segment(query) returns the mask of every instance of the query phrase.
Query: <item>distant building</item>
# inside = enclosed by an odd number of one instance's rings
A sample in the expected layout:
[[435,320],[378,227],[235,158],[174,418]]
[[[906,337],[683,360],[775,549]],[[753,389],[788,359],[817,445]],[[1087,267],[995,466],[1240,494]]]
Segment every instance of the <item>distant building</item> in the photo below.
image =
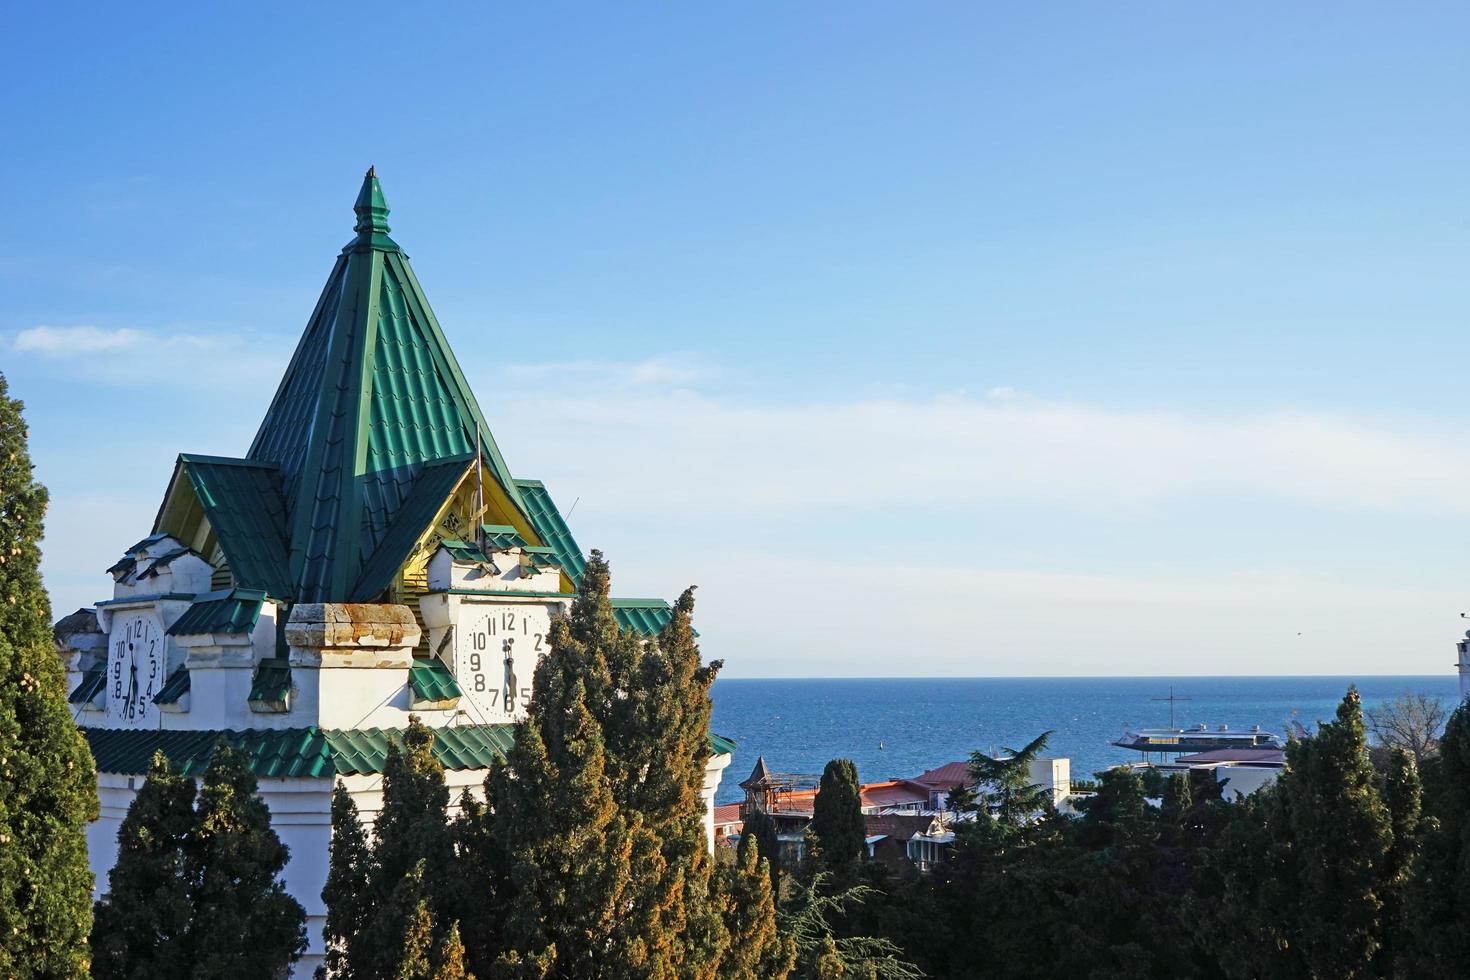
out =
[[[973,819],[973,814],[955,814],[949,800],[956,789],[979,791],[979,781],[970,773],[970,763],[956,760],[914,777],[860,785],[860,802],[867,830],[866,842],[868,858],[896,867],[908,862],[925,871],[942,861],[955,836],[951,825],[958,820]],[[806,832],[812,820],[817,789],[816,776],[774,772],[760,756],[750,776],[738,785],[747,793],[739,808],[742,819],[756,809],[766,813],[775,825],[784,864],[798,863],[805,858]],[[1066,758],[1036,759],[1029,769],[1033,784],[1050,789],[1054,804],[1061,808],[1071,794],[1070,763]]]
[[712,813],[712,821],[714,841],[716,846],[727,845],[738,838],[743,829],[743,822],[741,814],[741,804],[721,804],[714,807]]
[[1226,748],[1179,756],[1174,761],[1173,766],[1191,770],[1208,770],[1224,788],[1224,796],[1228,799],[1246,796],[1275,781],[1285,766],[1285,752],[1279,749]]
[[[912,782],[926,787],[929,793],[928,809],[936,811],[949,810],[949,795],[957,789],[976,791],[980,781],[970,773],[970,763],[956,760],[914,777]],[[1072,794],[1070,776],[1070,760],[1064,757],[1035,759],[1028,769],[1032,784],[1051,790],[1054,806],[1061,808],[1066,799]]]

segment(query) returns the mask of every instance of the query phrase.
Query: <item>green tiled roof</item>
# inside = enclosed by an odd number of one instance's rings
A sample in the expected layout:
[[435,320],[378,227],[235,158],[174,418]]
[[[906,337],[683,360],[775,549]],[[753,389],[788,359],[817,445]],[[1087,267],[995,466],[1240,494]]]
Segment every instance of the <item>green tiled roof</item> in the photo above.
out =
[[511,502],[524,512],[527,508],[406,258],[388,235],[386,204],[376,178],[370,171],[355,206],[358,233],[340,255],[248,455],[251,459],[280,465],[286,506],[289,567],[296,601],[338,601],[370,586],[363,573],[393,530],[422,470],[428,465],[474,452],[479,432],[487,465]]
[[103,689],[105,685],[105,664],[96,664],[86,671],[77,687],[70,694],[68,700],[70,704],[85,704],[91,702]]
[[284,657],[276,657],[262,660],[256,667],[248,700],[252,702],[277,703],[286,701],[291,685],[291,671],[288,660]]
[[[221,731],[152,731],[82,728],[100,772],[124,774],[146,774],[154,752],[162,750],[177,773],[196,776],[202,774],[219,743],[229,744],[245,752],[256,775],[265,778],[328,778],[336,776],[382,773],[391,741],[402,742],[403,729],[323,730],[315,727],[275,730]],[[435,729],[434,756],[450,771],[485,769],[511,749],[514,738],[514,725],[463,725]],[[733,754],[737,743],[711,732],[708,740],[713,754]]]
[[409,675],[409,684],[417,698],[426,701],[437,702],[453,700],[459,698],[462,692],[450,669],[437,657],[423,658],[416,657],[411,664]]
[[673,610],[669,603],[661,599],[623,599],[613,598],[611,602],[615,616],[620,626],[646,636],[654,636],[660,633],[672,618]]
[[486,545],[492,550],[505,550],[515,547],[522,547],[526,545],[525,540],[515,528],[508,525],[483,524],[482,529]]
[[236,588],[202,594],[167,631],[169,635],[182,636],[221,633],[250,633],[256,626],[265,596],[262,591]]
[[235,583],[243,587],[260,590],[285,600],[293,596],[286,546],[286,511],[281,492],[281,469],[273,463],[182,454],[178,464],[184,470],[227,559]]
[[469,469],[473,458],[472,454],[455,457],[424,467],[398,509],[393,524],[365,566],[350,596],[350,601],[371,601],[387,588],[415,545],[437,515],[442,505]]
[[482,563],[487,562],[491,559],[475,543],[455,539],[440,541],[441,546],[446,549],[455,560],[465,562]]
[[[246,753],[257,776],[265,778],[296,777],[329,778],[338,775],[382,773],[390,741],[402,741],[402,729],[326,730],[312,727],[278,730],[219,731],[148,731],[83,728],[100,772],[128,774],[146,773],[154,752],[162,750],[178,773],[201,775],[219,743],[231,744]],[[435,730],[434,755],[447,769],[457,771],[487,768],[513,745],[513,725],[466,725]]]
[[188,669],[182,667],[175,670],[169,677],[154,699],[156,704],[170,704],[177,703],[181,697],[190,691],[190,673]]
[[586,561],[561,514],[543,484],[535,480],[517,480],[516,484],[527,507],[533,528],[546,545],[552,548],[560,560],[561,567],[571,580],[574,587],[579,588]]

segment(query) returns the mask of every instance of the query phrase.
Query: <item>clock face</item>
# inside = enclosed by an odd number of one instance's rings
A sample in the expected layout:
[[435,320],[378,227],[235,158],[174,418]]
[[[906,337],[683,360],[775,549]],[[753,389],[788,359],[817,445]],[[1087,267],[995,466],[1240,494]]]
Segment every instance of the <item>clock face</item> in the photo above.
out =
[[462,706],[476,723],[501,723],[523,717],[531,694],[534,670],[541,656],[548,651],[551,614],[547,606],[531,603],[465,604],[461,608],[455,633],[453,670],[464,698],[471,703]]
[[129,612],[114,617],[111,628],[107,675],[106,715],[133,726],[152,721],[156,711],[152,701],[164,684],[166,665],[165,633],[161,622],[153,612]]

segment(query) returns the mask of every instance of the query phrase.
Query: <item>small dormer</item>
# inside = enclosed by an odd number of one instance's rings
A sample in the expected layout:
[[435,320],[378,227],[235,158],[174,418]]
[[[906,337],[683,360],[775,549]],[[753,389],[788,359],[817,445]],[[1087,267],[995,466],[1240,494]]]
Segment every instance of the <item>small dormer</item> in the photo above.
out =
[[460,590],[478,592],[561,592],[562,567],[552,548],[529,545],[515,529],[507,525],[482,524],[479,541],[443,540],[428,562],[427,574],[429,591]]
[[210,591],[213,568],[204,557],[171,535],[159,533],[151,535],[129,548],[121,559],[107,570],[114,580],[114,600],[145,596],[191,595]]

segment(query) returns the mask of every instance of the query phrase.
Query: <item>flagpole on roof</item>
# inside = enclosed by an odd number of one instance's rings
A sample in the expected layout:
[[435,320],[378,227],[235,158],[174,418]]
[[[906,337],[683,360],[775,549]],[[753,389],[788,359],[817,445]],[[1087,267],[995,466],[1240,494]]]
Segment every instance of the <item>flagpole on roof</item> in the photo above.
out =
[[476,428],[476,442],[475,467],[477,491],[476,495],[475,534],[475,542],[482,551],[484,546],[482,527],[484,522],[483,518],[485,506],[483,480],[481,429],[477,421]]

